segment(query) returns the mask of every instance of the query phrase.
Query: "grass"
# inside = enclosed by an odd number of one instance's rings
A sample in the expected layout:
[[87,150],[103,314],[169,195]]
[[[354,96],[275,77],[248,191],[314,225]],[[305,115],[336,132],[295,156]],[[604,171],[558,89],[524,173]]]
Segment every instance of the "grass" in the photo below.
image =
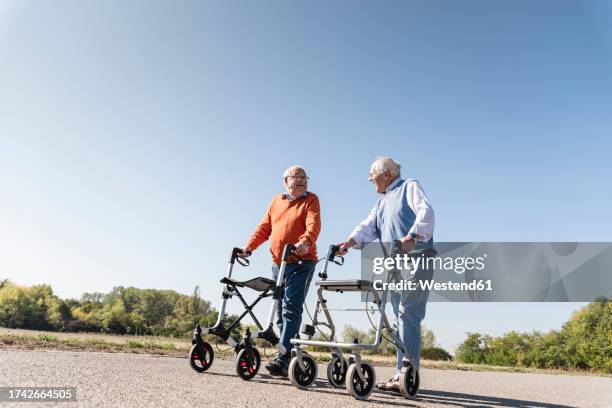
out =
[[49,334],[42,334],[38,336],[38,339],[44,342],[55,342],[57,341],[57,337],[53,335]]
[[161,343],[161,348],[165,350],[176,350],[176,345],[173,343],[163,343],[162,345]]
[[43,350],[47,349],[69,351],[92,352],[121,352],[164,355],[179,357],[185,357],[191,347],[191,342],[186,339],[157,338],[153,336],[125,336],[103,335],[91,333],[57,333],[7,329],[1,328],[0,333],[0,349]]
[[126,340],[126,344],[127,348],[132,349],[139,349],[144,348],[144,345],[140,342],[136,340]]

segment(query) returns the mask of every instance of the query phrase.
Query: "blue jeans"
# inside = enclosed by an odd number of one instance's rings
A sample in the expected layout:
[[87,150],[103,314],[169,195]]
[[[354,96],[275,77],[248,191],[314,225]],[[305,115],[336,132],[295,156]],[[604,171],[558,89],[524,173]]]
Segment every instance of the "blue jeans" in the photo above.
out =
[[[302,318],[303,305],[310,285],[315,268],[315,262],[309,261],[304,261],[300,264],[297,263],[287,264],[284,275],[284,283],[283,296],[278,300],[277,311],[277,327],[279,328],[280,336],[279,348],[282,355],[291,351],[292,346],[290,340],[298,334]],[[279,272],[279,265],[273,265],[272,268],[273,279],[276,280]],[[278,359],[287,366],[289,362],[282,356]]]
[[[433,270],[419,269],[413,276],[407,271],[403,272],[404,279],[416,282],[416,290],[389,291],[390,300],[397,325],[396,338],[402,342],[406,348],[407,358],[418,371],[420,363],[420,351],[421,321],[425,318],[427,300],[429,295],[429,290],[420,288],[419,279],[424,281],[433,279]],[[396,352],[397,360],[397,371],[401,370],[404,352],[398,347]]]

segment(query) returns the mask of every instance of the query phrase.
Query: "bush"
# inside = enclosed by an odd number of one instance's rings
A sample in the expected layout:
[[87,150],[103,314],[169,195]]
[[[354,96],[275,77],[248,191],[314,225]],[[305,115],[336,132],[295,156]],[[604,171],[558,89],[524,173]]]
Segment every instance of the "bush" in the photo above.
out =
[[447,361],[451,361],[453,358],[447,351],[442,348],[438,347],[429,347],[421,349],[420,357],[429,360]]

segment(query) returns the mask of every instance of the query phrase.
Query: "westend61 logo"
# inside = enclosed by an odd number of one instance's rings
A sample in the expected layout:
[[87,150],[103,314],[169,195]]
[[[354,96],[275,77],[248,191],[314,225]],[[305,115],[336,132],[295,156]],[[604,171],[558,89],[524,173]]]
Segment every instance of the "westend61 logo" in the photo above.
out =
[[410,274],[415,274],[419,270],[424,269],[442,271],[452,271],[459,275],[463,274],[467,271],[481,271],[485,269],[485,261],[487,254],[477,257],[429,257],[422,254],[419,256],[411,256],[407,254],[397,254],[393,257],[377,257],[373,259],[373,265],[372,270],[374,274],[378,275],[395,269],[400,270],[410,270]]

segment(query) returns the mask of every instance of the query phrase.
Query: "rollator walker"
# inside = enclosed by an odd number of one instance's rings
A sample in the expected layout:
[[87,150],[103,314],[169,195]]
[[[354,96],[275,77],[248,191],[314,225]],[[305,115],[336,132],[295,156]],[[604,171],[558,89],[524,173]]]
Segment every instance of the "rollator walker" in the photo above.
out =
[[[397,347],[404,351],[403,355],[407,357],[406,348],[402,342],[395,338],[395,334],[385,314],[385,308],[389,289],[387,284],[381,296],[374,288],[371,281],[358,279],[354,280],[328,280],[327,269],[330,262],[343,266],[344,261],[343,257],[336,255],[340,248],[336,245],[331,245],[327,253],[323,269],[319,274],[320,280],[315,282],[317,299],[311,325],[304,324],[301,329],[307,339],[297,338],[289,340],[294,346],[291,351],[292,356],[288,370],[289,379],[293,385],[301,389],[306,389],[313,384],[317,376],[317,365],[314,359],[303,349],[307,346],[325,347],[330,349],[332,358],[327,367],[327,378],[332,386],[338,388],[345,386],[348,392],[355,398],[361,400],[367,399],[373,390],[376,378],[373,366],[369,363],[362,360],[360,352],[364,350],[376,350],[381,343],[382,330],[385,329]],[[345,292],[368,291],[381,314],[376,327],[375,340],[373,344],[359,343],[356,338],[350,343],[342,343],[335,341],[335,327],[327,306],[327,301],[323,295],[323,291]],[[419,386],[419,372],[408,359],[404,357],[399,381],[401,394],[406,398],[413,398],[417,393]],[[331,332],[329,336],[330,341],[311,340],[317,326],[326,326]],[[325,316],[325,321],[318,321],[318,315],[322,311]],[[393,273],[387,273],[387,283],[392,282]],[[341,350],[350,350],[348,361]]]
[[[211,327],[202,328],[198,322],[193,334],[192,345],[189,355],[190,366],[197,372],[202,373],[206,371],[211,367],[214,360],[214,352],[212,346],[207,342],[203,340],[202,335],[209,334],[215,335],[223,340],[233,348],[236,355],[234,365],[235,373],[244,380],[250,380],[256,375],[260,367],[261,361],[260,353],[254,346],[251,339],[254,336],[265,340],[273,346],[280,342],[273,329],[273,323],[278,301],[282,296],[284,274],[288,259],[295,249],[295,245],[287,244],[284,248],[278,276],[276,281],[263,277],[256,277],[242,282],[231,277],[236,262],[245,267],[250,264],[249,260],[238,255],[242,252],[242,248],[233,248],[228,265],[226,276],[220,280],[223,285],[221,308],[215,325]],[[223,323],[227,301],[235,296],[239,298],[245,310],[239,317],[226,328]],[[266,297],[273,297],[265,330],[253,312],[254,306]],[[238,326],[240,322],[248,313],[259,330],[255,333],[251,333],[248,326],[243,337],[240,341],[231,335],[232,330]],[[244,287],[260,292],[257,298],[250,304],[245,301],[239,289]]]

